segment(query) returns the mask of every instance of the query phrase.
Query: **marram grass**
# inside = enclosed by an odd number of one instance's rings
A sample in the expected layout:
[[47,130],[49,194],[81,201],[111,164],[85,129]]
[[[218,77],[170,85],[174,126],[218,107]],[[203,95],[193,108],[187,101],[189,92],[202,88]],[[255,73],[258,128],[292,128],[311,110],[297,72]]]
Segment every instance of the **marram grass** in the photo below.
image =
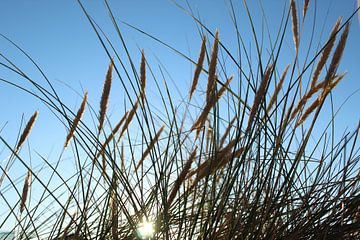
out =
[[[308,29],[298,26],[311,19],[312,1],[289,1],[276,40],[267,52],[256,48],[257,62],[248,57],[252,50],[245,47],[239,50],[242,54],[232,53],[221,40],[220,30],[211,31],[196,16],[191,15],[201,31],[198,60],[182,55],[193,64],[195,70],[186,87],[182,86],[182,101],[177,101],[163,76],[156,76],[152,62],[144,52],[128,52],[123,35],[109,3],[104,0],[114,27],[123,45],[117,49],[90,16],[82,2],[78,2],[107,53],[110,61],[98,109],[88,103],[89,94],[85,92],[77,114],[63,102],[50,82],[50,90],[31,79],[10,62],[4,61],[2,66],[12,69],[40,92],[33,95],[46,104],[68,130],[64,138],[65,144],[56,163],[38,153],[44,164],[39,167],[30,165],[20,150],[28,138],[38,113],[32,116],[15,148],[0,135],[2,147],[9,155],[1,169],[0,193],[1,201],[0,230],[10,225],[9,236],[14,233],[16,239],[141,239],[138,227],[148,228],[152,239],[356,239],[360,237],[359,146],[357,142],[360,125],[354,126],[351,132],[336,140],[332,129],[336,115],[322,115],[322,110],[328,107],[329,97],[338,84],[346,81],[346,76],[338,70],[347,42],[351,21],[357,13],[336,22],[327,41],[321,42],[318,51],[307,50],[311,59],[300,63],[306,42],[301,36]],[[114,80],[122,79],[125,96],[125,109],[118,120],[107,111]],[[72,153],[72,161],[76,170],[70,174],[62,172],[58,165],[67,153]],[[286,36],[294,46],[293,59],[285,64],[281,58]],[[158,96],[163,106],[154,106],[147,91],[152,80],[157,83]],[[27,169],[20,179],[14,178],[12,164],[16,161]],[[129,56],[130,71],[118,53],[126,50]],[[233,3],[230,1],[230,17],[236,19]],[[318,119],[329,122],[324,128],[318,128]],[[259,46],[257,33],[253,27],[254,45]],[[244,2],[251,25],[253,16]],[[41,173],[43,168],[50,170],[50,177]],[[16,200],[7,198],[9,192],[14,192]],[[302,4],[302,15],[295,9]],[[127,79],[120,76],[121,71],[127,73]],[[221,60],[225,56],[230,60],[226,63]],[[140,58],[138,65],[131,58]],[[2,78],[2,82],[12,84],[9,80]],[[237,35],[238,42],[242,42],[241,35]],[[239,27],[234,20],[234,30]],[[225,68],[228,63],[235,67]],[[13,85],[25,91],[22,86]],[[90,115],[94,122],[88,122]],[[167,46],[157,38],[152,38]]]

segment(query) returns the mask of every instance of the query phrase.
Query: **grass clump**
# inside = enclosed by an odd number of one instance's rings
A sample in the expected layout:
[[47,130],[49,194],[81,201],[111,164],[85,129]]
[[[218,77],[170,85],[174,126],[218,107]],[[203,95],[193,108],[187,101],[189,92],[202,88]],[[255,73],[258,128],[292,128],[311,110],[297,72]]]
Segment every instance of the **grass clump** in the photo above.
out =
[[[291,0],[286,7],[278,33],[267,52],[263,51],[253,24],[253,18],[244,0],[244,8],[248,14],[256,47],[257,61],[253,61],[250,56],[251,49],[243,48],[240,55],[234,54],[222,43],[218,29],[213,33],[198,18],[191,14],[200,30],[201,47],[197,62],[181,53],[195,68],[190,87],[181,93],[181,101],[177,102],[166,80],[161,84],[145,52],[130,53],[108,1],[104,1],[123,48],[117,49],[90,16],[82,2],[79,4],[109,57],[110,62],[105,78],[99,109],[90,106],[87,91],[76,114],[62,101],[52,84],[43,87],[5,59],[2,64],[30,83],[39,93],[33,94],[52,111],[68,131],[60,156],[56,162],[37,154],[44,164],[32,167],[19,152],[37,118],[37,111],[31,118],[15,148],[0,135],[1,142],[10,154],[5,167],[0,166],[5,185],[0,182],[1,200],[8,209],[0,217],[0,228],[11,223],[11,232],[16,234],[17,239],[138,239],[144,236],[154,239],[352,239],[360,236],[359,154],[358,137],[360,124],[336,142],[332,130],[337,112],[328,117],[327,125],[317,129],[322,110],[327,107],[329,96],[346,74],[337,72],[346,44],[351,21],[357,10],[341,24],[342,17],[336,22],[327,41],[315,53],[301,64],[303,39],[299,24],[310,18],[311,1],[304,1],[302,17],[297,13],[295,0]],[[117,79],[123,84],[125,110],[118,121],[107,112],[112,84]],[[291,62],[281,62],[287,28],[291,24],[295,53]],[[11,176],[11,165],[16,160],[27,169],[22,194],[19,189],[24,176],[18,179]],[[150,78],[155,83],[162,106],[154,105],[146,92],[151,84]],[[70,151],[76,171],[63,173],[59,166]],[[234,6],[230,0],[230,15],[234,21],[234,28],[238,31]],[[121,50],[127,52],[129,68],[119,56]],[[153,232],[153,236],[139,233],[138,225]],[[15,192],[17,201],[7,200],[6,193]],[[141,32],[167,47],[171,47],[147,33]],[[94,127],[83,118],[87,115],[92,117]],[[138,69],[132,58],[141,57]],[[226,64],[233,65],[234,72],[227,72]],[[238,33],[236,41],[242,43],[242,36]],[[221,61],[224,54],[231,62]],[[51,172],[44,178],[44,169]],[[211,51],[205,46],[212,42]],[[14,86],[26,91],[21,85]],[[11,81],[1,79],[5,84]]]

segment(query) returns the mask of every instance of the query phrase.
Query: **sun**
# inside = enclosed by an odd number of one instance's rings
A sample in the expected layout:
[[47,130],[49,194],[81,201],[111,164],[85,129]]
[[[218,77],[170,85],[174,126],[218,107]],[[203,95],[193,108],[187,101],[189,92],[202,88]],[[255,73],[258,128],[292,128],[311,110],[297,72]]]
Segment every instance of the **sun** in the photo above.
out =
[[153,237],[155,232],[154,224],[150,221],[145,220],[147,219],[142,219],[144,220],[137,226],[137,234],[140,239],[148,239]]

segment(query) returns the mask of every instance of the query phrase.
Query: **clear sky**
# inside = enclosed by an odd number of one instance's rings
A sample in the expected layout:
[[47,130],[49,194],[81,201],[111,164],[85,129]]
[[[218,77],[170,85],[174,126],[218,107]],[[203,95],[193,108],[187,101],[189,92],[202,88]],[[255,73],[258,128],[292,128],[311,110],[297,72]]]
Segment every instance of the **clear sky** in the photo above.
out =
[[[108,62],[108,58],[76,1],[72,0],[55,1],[41,0],[5,0],[0,2],[0,32],[16,42],[33,57],[45,72],[67,104],[76,109],[81,98],[63,84],[68,84],[80,93],[83,88],[89,90],[90,102],[97,106]],[[200,38],[193,20],[169,0],[124,0],[122,1],[109,1],[117,20],[127,22],[155,36],[196,60],[200,44]],[[148,59],[153,60],[154,65],[158,64],[155,56],[159,58],[179,86],[190,86],[192,67],[189,62],[152,40],[125,26],[120,25],[135,62],[140,56],[138,48],[144,48]],[[40,102],[13,88],[1,83],[0,97],[7,100],[0,102],[0,109],[7,114],[0,115],[0,125],[9,122],[3,133],[12,141],[15,137],[14,132],[18,128],[22,113],[27,119],[32,112],[43,107]],[[222,42],[230,49],[235,49],[235,32],[230,20],[228,1],[189,0],[193,9],[213,32],[219,28]],[[347,46],[340,69],[348,71],[347,77],[338,87],[335,92],[340,102],[360,86],[358,79],[359,71],[358,57],[360,52],[357,42],[360,41],[360,24],[354,17]],[[332,26],[338,16],[348,17],[356,7],[356,0],[335,1],[318,0],[316,13],[317,23],[314,43],[318,45],[324,21],[327,21],[321,40],[325,41]],[[102,1],[84,1],[84,5],[96,21],[121,49],[119,42]],[[33,74],[34,78],[44,83],[39,74],[33,71],[34,67],[17,51],[3,40],[0,40],[0,49],[3,54],[11,59],[23,69]],[[271,33],[277,33],[274,27],[278,26],[283,8],[288,1],[262,1]],[[360,94],[355,94],[342,111],[345,126],[350,126],[358,121],[360,115],[352,108],[360,99]],[[246,42],[251,42],[250,27],[242,3],[234,5],[238,12],[240,29]],[[259,32],[261,31],[261,13],[259,1],[248,1]],[[288,36],[283,50],[289,52],[290,56],[294,55],[292,38]],[[46,110],[40,112],[39,122],[44,121],[45,125],[50,123],[51,114]],[[62,134],[54,135],[47,131],[42,133],[52,139],[62,140],[66,129],[58,129]],[[113,108],[122,103],[123,97],[116,99],[113,94],[111,103]],[[312,0],[308,14],[313,16],[315,6]],[[311,25],[309,25],[304,35],[309,34]],[[40,125],[45,126],[40,124],[35,131],[42,131]],[[185,1],[177,1],[182,5],[186,5]],[[3,71],[0,77],[6,77]],[[114,89],[122,87],[118,84]],[[298,8],[302,7],[299,3]]]
[[[13,40],[26,50],[39,64],[58,89],[65,88],[60,81],[70,85],[77,91],[81,91],[81,85],[89,90],[90,100],[96,103],[100,93],[108,62],[107,57],[99,42],[76,1],[72,0],[57,1],[39,0],[5,0],[0,2],[0,32]],[[170,1],[166,0],[125,0],[123,1],[110,1],[111,6],[118,20],[130,23],[170,44],[196,60],[200,43],[199,35],[192,19]],[[191,79],[191,66],[186,60],[137,32],[121,24],[123,33],[135,60],[139,59],[139,53],[138,48],[144,48],[149,59],[157,57],[161,60],[176,82],[189,86]],[[220,29],[221,39],[227,47],[234,50],[235,32],[230,22],[228,1],[214,1],[197,0],[189,1],[194,11],[198,13],[211,30]],[[38,101],[7,85],[1,83],[0,96],[7,101],[1,101],[0,106],[5,114],[1,114],[0,121],[1,125],[9,120],[9,125],[5,130],[7,136],[12,135],[13,128],[19,125],[21,114],[25,113],[25,118],[41,106]],[[343,99],[353,91],[360,86],[358,79],[359,67],[358,58],[360,51],[356,43],[360,41],[360,28],[356,17],[352,23],[350,35],[341,68],[348,71],[346,79],[338,86],[336,93]],[[329,30],[340,14],[346,19],[356,7],[355,0],[334,1],[320,0],[317,3],[317,23],[316,36],[320,36],[324,21],[328,22],[322,36],[322,42],[327,38]],[[109,36],[115,37],[115,33],[102,1],[84,1],[85,6],[93,17]],[[278,26],[284,4],[288,4],[288,1],[263,1],[264,10],[270,26]],[[13,48],[2,39],[0,45],[1,52],[30,73],[34,68]],[[235,4],[238,11],[239,21],[244,38],[251,42],[250,28],[242,4]],[[351,125],[358,121],[359,115],[351,108],[360,98],[357,93],[342,111],[344,116],[350,116],[343,120],[349,121],[347,125]],[[66,89],[61,94],[68,103],[76,109],[81,99],[72,92]],[[254,18],[258,15],[261,20],[261,13],[258,1],[248,1]],[[292,38],[288,37],[284,51],[288,50],[293,56]],[[310,4],[309,15],[313,14],[315,5]],[[254,20],[260,32],[261,21]],[[120,43],[118,39],[113,38],[115,45]],[[315,43],[318,44],[319,39],[315,37]],[[41,76],[34,74],[35,80]],[[185,5],[185,1],[179,1],[180,4]],[[38,120],[44,119],[48,117],[42,116]],[[113,104],[120,103],[113,100]],[[350,121],[349,117],[355,120]]]
[[[0,5],[0,33],[17,43],[32,56],[45,72],[66,104],[76,111],[82,99],[74,90],[81,93],[86,88],[89,92],[89,101],[97,109],[109,60],[76,0],[1,0]],[[191,83],[193,67],[189,62],[169,49],[121,23],[125,21],[153,35],[194,59],[197,59],[201,40],[194,21],[171,1],[165,0],[110,0],[109,2],[136,63],[140,62],[139,48],[143,48],[150,64],[157,68],[158,60],[164,65],[178,87],[187,92]],[[50,154],[54,146],[62,146],[66,133],[65,129],[52,114],[40,101],[11,86],[0,82],[0,128],[6,123],[8,124],[0,134],[14,145],[21,122],[22,115],[27,120],[36,109],[41,113],[31,136],[31,146],[45,155]],[[348,71],[347,76],[334,91],[335,110],[351,94],[360,87],[360,64],[359,60],[360,24],[356,16],[352,21],[350,34],[339,72]],[[200,16],[211,31],[220,30],[220,40],[230,49],[235,49],[235,31],[230,19],[228,1],[216,0],[188,0],[196,15]],[[356,0],[319,0],[311,2],[308,15],[314,16],[315,2],[317,6],[315,36],[314,44],[324,43],[337,17],[341,15],[346,19],[356,9]],[[84,5],[91,15],[119,48],[119,53],[125,58],[124,54],[103,2],[98,1],[83,1]],[[350,128],[359,121],[360,113],[358,106],[360,99],[360,93],[355,93],[341,111],[337,120],[337,125],[341,134],[346,126]],[[9,58],[41,84],[46,84],[27,59],[4,40],[0,38],[0,53]],[[284,6],[288,6],[289,0],[264,0],[263,5],[271,34],[275,34]],[[248,45],[252,41],[250,26],[241,1],[234,1],[237,12],[241,32]],[[110,112],[123,107],[124,95],[120,83],[116,80],[110,98]],[[295,55],[291,34],[291,27],[289,27],[280,64],[284,65]],[[262,14],[259,1],[248,1],[257,30],[261,33]],[[22,80],[1,68],[0,77],[28,87],[33,88]],[[308,39],[312,24],[307,23],[303,39]],[[150,88],[149,93],[156,103],[156,92]],[[181,5],[186,6],[186,1],[177,1]],[[297,8],[302,9],[300,3]],[[306,45],[301,49],[306,50]]]

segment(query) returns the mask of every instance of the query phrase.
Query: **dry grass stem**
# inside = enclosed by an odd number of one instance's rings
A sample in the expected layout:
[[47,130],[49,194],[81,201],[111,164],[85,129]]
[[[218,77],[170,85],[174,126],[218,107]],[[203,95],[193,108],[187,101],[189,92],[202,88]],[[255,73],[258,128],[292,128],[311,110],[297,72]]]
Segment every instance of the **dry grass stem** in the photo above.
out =
[[124,144],[122,141],[121,146],[121,150],[120,154],[121,162],[121,170],[124,171],[125,171],[125,163],[124,148]]
[[212,143],[213,137],[213,128],[211,127],[211,123],[209,117],[207,120],[208,124],[206,138],[206,151],[207,153],[209,148],[211,141]]
[[343,77],[344,76],[337,78],[338,79],[333,82],[336,84],[331,84],[326,87],[323,91],[317,98],[304,112],[297,122],[295,126],[295,128],[296,128],[301,125],[316,108],[322,104],[326,97],[330,92]]
[[349,31],[349,23],[347,23],[343,32],[341,36],[338,44],[334,52],[333,57],[329,66],[327,74],[325,78],[325,83],[326,85],[333,79],[335,75],[345,48],[346,43]]
[[346,74],[347,73],[342,73],[344,74],[334,76],[334,79],[330,81],[331,82],[327,85],[324,79],[323,81],[322,81],[311,89],[302,97],[297,105],[293,111],[289,121],[292,121],[296,116],[302,109],[311,97],[321,89],[325,90],[325,87],[331,91],[344,77]]
[[27,174],[25,178],[24,183],[22,194],[20,206],[20,214],[24,211],[26,202],[27,200],[28,193],[30,186],[31,182],[31,178],[32,174],[31,170],[28,170]]
[[205,106],[203,110],[191,128],[191,131],[197,129],[197,136],[200,130],[204,125],[211,110],[224,93],[228,87],[231,82],[233,78],[232,75],[224,84],[220,89],[218,92],[216,96],[214,96],[207,101]]
[[188,179],[196,174],[197,174],[197,176],[195,182],[205,177],[208,173],[211,174],[222,167],[232,159],[233,156],[235,158],[240,156],[242,152],[242,148],[233,152],[233,149],[237,142],[236,138],[228,143],[228,145],[218,151],[216,154],[214,152],[209,158],[209,159],[204,162],[196,169],[190,172],[187,176]]
[[116,192],[117,186],[117,179],[116,175],[114,175],[111,186],[111,193],[109,201],[110,201],[109,205],[111,213],[111,228],[112,238],[113,240],[117,240],[119,239],[118,234],[118,215],[117,196]]
[[171,191],[167,201],[168,206],[170,206],[175,198],[176,195],[181,185],[184,181],[186,179],[186,175],[187,175],[196,156],[197,150],[197,145],[190,155],[189,159],[186,162],[182,170],[178,176]]
[[126,118],[126,120],[122,129],[119,137],[117,142],[119,142],[121,138],[125,132],[128,128],[135,114],[139,104],[139,103],[138,99],[134,104],[133,108],[131,110]]
[[293,37],[295,45],[296,53],[298,53],[299,46],[299,42],[300,40],[299,35],[297,11],[296,4],[295,0],[290,0],[291,2],[291,7],[292,25]]
[[221,146],[219,147],[223,146],[226,140],[226,139],[228,136],[232,127],[233,127],[233,125],[238,116],[236,114],[229,123],[226,129],[225,130],[223,135],[221,139],[220,140],[219,146]]
[[150,152],[158,141],[160,135],[164,129],[165,127],[165,125],[163,125],[158,131],[154,137],[149,144],[145,151],[143,152],[142,157],[137,165],[135,169],[136,172],[141,165],[142,165],[145,159]]
[[329,37],[327,45],[325,47],[322,52],[319,62],[318,62],[314,71],[312,79],[310,88],[313,88],[316,84],[322,70],[330,54],[331,50],[332,49],[336,39],[336,34],[339,28],[340,24],[342,20],[342,17],[339,17],[332,30]]
[[37,110],[31,117],[27,123],[21,135],[17,145],[15,149],[16,154],[20,149],[29,135],[31,131],[38,116],[39,112]]
[[109,97],[111,87],[112,79],[112,72],[114,63],[112,59],[111,61],[108,68],[104,84],[100,104],[99,123],[98,130],[100,131],[102,130],[105,119],[107,108]]
[[203,63],[205,58],[206,48],[206,38],[204,37],[203,36],[201,48],[198,60],[196,66],[193,79],[191,88],[189,93],[189,97],[190,101],[196,89],[198,83],[199,77],[203,67]]
[[104,176],[104,185],[106,182],[106,170],[107,164],[105,155],[102,155],[102,163],[101,167],[102,171],[102,175]]
[[309,5],[310,0],[306,0],[304,1],[303,12],[303,17],[305,18]]
[[219,36],[219,32],[217,31],[216,30],[214,42],[212,50],[211,57],[209,65],[208,76],[207,88],[206,99],[207,102],[210,102],[214,95],[216,82],[216,69],[218,52]]
[[101,149],[98,155],[99,157],[99,155],[104,153],[106,147],[114,137],[115,135],[119,130],[122,125],[126,119],[129,112],[128,110],[120,120],[116,126],[114,127],[111,133],[106,139],[103,144],[102,143]]
[[141,93],[141,99],[144,106],[145,101],[145,97],[146,79],[146,61],[145,57],[144,52],[142,49],[142,54],[140,66],[140,81]]
[[304,111],[304,113],[303,114],[297,122],[295,126],[295,128],[296,128],[301,125],[314,110],[320,105],[320,101],[322,100],[319,95],[319,97]]
[[252,126],[253,121],[255,117],[259,107],[265,95],[266,89],[267,86],[273,69],[273,65],[269,65],[265,71],[263,78],[257,91],[254,98],[254,102],[249,115],[248,124],[246,132],[249,132]]
[[287,73],[290,66],[290,65],[291,64],[287,65],[280,78],[278,83],[275,88],[274,92],[271,98],[270,99],[267,109],[267,112],[269,112],[273,106],[277,99],[277,97],[281,89],[282,89],[283,83]]
[[85,110],[86,105],[88,97],[88,93],[86,91],[85,93],[82,102],[74,119],[69,132],[67,136],[64,144],[64,148],[66,148],[68,145],[70,141],[73,137],[76,129],[82,117]]

